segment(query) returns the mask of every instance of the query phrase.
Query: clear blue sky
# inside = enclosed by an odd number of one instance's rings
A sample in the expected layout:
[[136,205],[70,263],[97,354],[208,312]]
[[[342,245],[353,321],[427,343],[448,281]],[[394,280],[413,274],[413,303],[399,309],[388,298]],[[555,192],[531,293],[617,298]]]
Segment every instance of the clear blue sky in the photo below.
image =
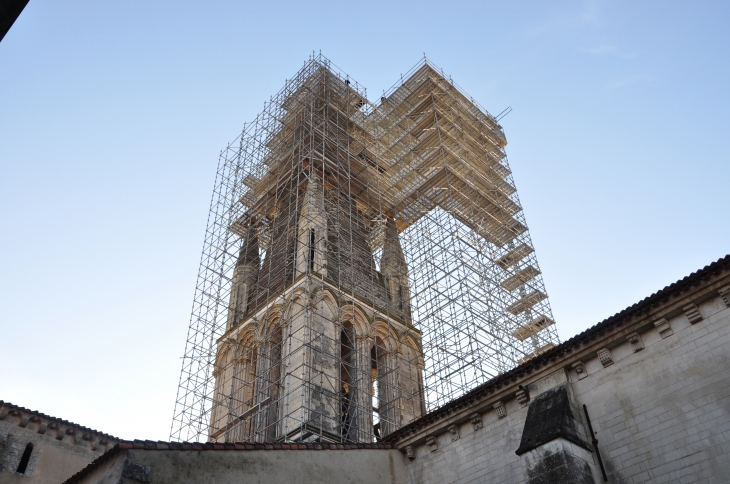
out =
[[0,46],[0,398],[127,438],[167,440],[218,153],[316,49],[366,87],[374,100],[425,54],[492,113],[514,109],[502,122],[509,142],[507,150],[560,332],[564,340],[730,252],[730,135],[730,28],[730,2],[395,2],[69,1],[31,0]]

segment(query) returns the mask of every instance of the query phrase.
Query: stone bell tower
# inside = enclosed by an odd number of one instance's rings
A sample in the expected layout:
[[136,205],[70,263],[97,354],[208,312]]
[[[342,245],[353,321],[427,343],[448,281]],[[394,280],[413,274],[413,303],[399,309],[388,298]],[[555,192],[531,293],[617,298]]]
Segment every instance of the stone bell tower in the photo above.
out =
[[226,333],[218,340],[214,373],[215,385],[209,432],[209,441],[294,441],[373,442],[420,416],[424,411],[421,334],[412,324],[407,265],[399,239],[397,219],[389,215],[381,191],[383,168],[379,168],[368,144],[374,142],[356,120],[365,100],[348,83],[321,66],[283,105],[280,128],[266,141],[265,170],[256,177],[242,180],[249,189],[242,198],[248,205],[230,230],[240,236],[238,255],[232,274]]
[[559,341],[548,297],[505,150],[507,140],[499,122],[425,57],[374,101],[368,100],[365,89],[320,54],[313,56],[265,105],[263,111],[221,152],[182,367],[170,439],[178,441],[298,441],[369,442],[393,433],[429,409],[440,408],[481,384],[551,350]]

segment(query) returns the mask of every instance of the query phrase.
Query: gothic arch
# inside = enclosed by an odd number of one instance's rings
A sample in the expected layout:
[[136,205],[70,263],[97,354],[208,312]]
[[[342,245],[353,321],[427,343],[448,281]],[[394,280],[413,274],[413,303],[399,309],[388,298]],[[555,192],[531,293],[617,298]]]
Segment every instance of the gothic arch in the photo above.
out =
[[351,322],[354,330],[357,337],[371,337],[372,335],[370,320],[361,308],[353,304],[344,304],[340,310],[340,319],[343,323],[347,321]]
[[412,334],[408,333],[404,333],[402,337],[401,345],[404,352],[408,351],[409,353],[407,357],[409,361],[416,360],[421,370],[424,366],[422,355],[422,346],[419,340],[415,338]]
[[268,310],[264,315],[263,319],[256,329],[254,330],[255,342],[264,343],[270,337],[272,332],[282,323],[282,307],[278,306]]
[[221,346],[215,361],[213,374],[215,378],[215,383],[213,391],[213,409],[210,422],[211,434],[226,425],[225,418],[228,412],[231,389],[233,365],[233,359],[235,351],[235,347],[230,340],[226,340]]
[[390,353],[397,351],[398,345],[399,335],[396,329],[389,323],[381,319],[376,319],[373,328],[373,337],[382,339],[383,347]]

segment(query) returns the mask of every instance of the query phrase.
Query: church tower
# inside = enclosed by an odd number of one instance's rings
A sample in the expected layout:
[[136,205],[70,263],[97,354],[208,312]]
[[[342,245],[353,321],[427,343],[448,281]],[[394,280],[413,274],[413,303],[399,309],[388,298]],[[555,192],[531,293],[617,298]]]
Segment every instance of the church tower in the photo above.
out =
[[375,101],[368,100],[365,89],[320,55],[312,57],[264,107],[263,111],[221,152],[182,367],[171,440],[225,442],[375,442],[429,411],[446,404],[477,386],[545,352],[559,342],[548,298],[505,150],[507,140],[498,121],[425,58]]
[[240,236],[238,258],[233,269],[225,335],[218,339],[214,369],[215,385],[209,432],[209,441],[304,442],[373,442],[420,416],[425,408],[422,377],[423,363],[420,332],[412,325],[408,287],[408,273],[395,218],[386,216],[381,184],[383,174],[368,149],[369,135],[353,118],[363,105],[364,98],[345,81],[322,66],[292,95],[281,113],[282,125],[266,143],[266,171],[257,179],[242,180],[249,185],[250,206],[229,229]]

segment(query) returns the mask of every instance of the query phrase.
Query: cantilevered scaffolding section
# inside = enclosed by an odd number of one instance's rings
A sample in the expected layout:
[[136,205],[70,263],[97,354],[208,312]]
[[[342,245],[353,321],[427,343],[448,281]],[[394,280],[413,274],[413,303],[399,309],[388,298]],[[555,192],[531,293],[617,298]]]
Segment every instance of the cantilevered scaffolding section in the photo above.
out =
[[554,345],[558,340],[545,290],[504,150],[505,136],[497,122],[425,58],[375,104],[368,100],[364,89],[320,55],[310,59],[220,157],[170,438],[179,441],[301,441],[372,442],[483,382]]

